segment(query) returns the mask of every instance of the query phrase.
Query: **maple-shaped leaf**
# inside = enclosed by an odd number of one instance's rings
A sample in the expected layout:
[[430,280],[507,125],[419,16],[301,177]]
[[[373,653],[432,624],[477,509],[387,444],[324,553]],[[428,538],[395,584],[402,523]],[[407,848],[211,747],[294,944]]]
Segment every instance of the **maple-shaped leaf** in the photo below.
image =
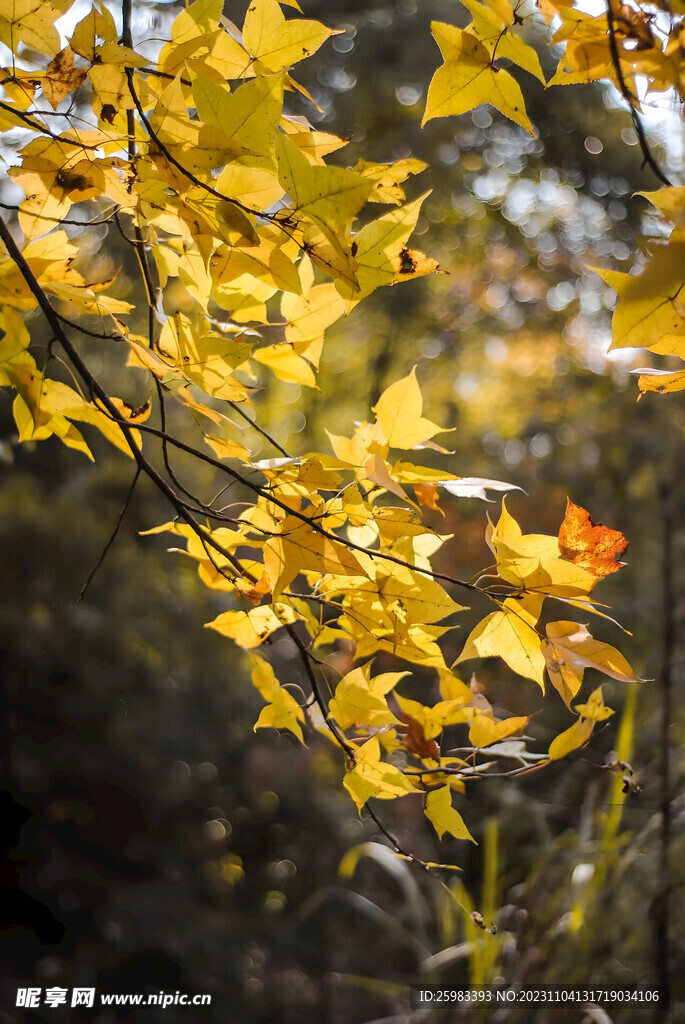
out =
[[401,186],[408,176],[419,173],[426,169],[427,165],[422,161],[413,157],[409,157],[387,164],[377,164],[363,160],[359,160],[353,169],[374,182],[374,187],[369,196],[369,201],[387,203],[398,205],[405,199],[405,194]]
[[271,664],[252,654],[251,659],[254,666],[251,677],[253,684],[267,703],[267,707],[263,708],[254,727],[255,732],[258,728],[269,727],[290,730],[304,745],[304,740],[300,722],[304,722],[304,713],[293,694],[279,684]]
[[413,483],[414,491],[418,502],[422,505],[436,511],[444,517],[445,513],[439,505],[439,492],[433,483]]
[[201,120],[224,133],[232,144],[257,156],[268,158],[273,163],[273,144],[283,105],[283,75],[271,75],[246,82],[232,93],[227,87],[209,79],[197,76],[193,84],[193,97]]
[[264,545],[264,565],[275,596],[279,595],[302,570],[318,571],[322,574],[343,572],[352,577],[365,577],[366,573],[355,555],[342,543],[329,538],[294,516],[288,516],[279,525],[279,536],[270,538]]
[[360,811],[369,798],[392,799],[417,792],[410,781],[397,767],[381,761],[381,750],[378,738],[373,737],[361,746],[356,748],[354,754],[354,767],[345,774],[343,783]]
[[550,679],[568,707],[580,688],[585,668],[593,668],[619,681],[632,682],[642,682],[646,681],[636,675],[624,657],[614,647],[592,638],[586,627],[574,622],[563,621],[546,624],[547,638],[543,640],[541,646]]
[[206,626],[235,641],[239,646],[249,649],[260,645],[279,628],[288,623],[295,621],[295,612],[291,606],[276,602],[273,606],[262,606],[252,609],[248,612],[233,610],[222,613]]
[[372,293],[379,287],[412,277],[424,276],[438,270],[437,262],[418,252],[410,253],[405,246],[416,224],[422,204],[430,192],[414,201],[391,211],[363,226],[355,236],[353,249],[356,266],[357,289],[348,289],[342,283],[338,285],[340,292],[355,301]]
[[417,701],[395,694],[395,698],[400,706],[404,719],[411,719],[418,724],[426,741],[431,741],[438,737],[445,727],[449,725],[469,722],[473,713],[473,709],[467,706],[470,702],[472,694],[466,687],[466,692],[461,692],[432,706],[426,706]]
[[376,414],[377,421],[390,447],[409,449],[446,430],[422,417],[423,400],[416,376],[416,365],[406,377],[390,385],[381,395],[373,410]]
[[199,335],[190,319],[179,313],[167,319],[159,338],[158,349],[165,362],[163,373],[167,373],[172,368],[213,397],[234,401],[244,401],[250,389],[232,375],[232,370],[244,362],[252,348],[252,344],[215,334]]
[[579,704],[575,706],[576,712],[584,718],[596,722],[604,721],[613,715],[614,711],[605,705],[603,700],[602,689],[599,687],[594,690],[585,704]]
[[[302,287],[302,295],[295,295],[284,292],[281,301],[281,313],[286,321],[285,336],[297,354],[306,357],[314,366],[318,366],[322,350],[325,331],[345,314],[346,304],[333,283],[314,284],[311,260],[305,256],[298,265]],[[306,273],[303,264],[312,270]]]
[[338,684],[329,705],[330,711],[341,728],[346,729],[355,724],[361,724],[373,727],[381,727],[387,725],[400,725],[399,721],[389,708],[384,696],[402,678],[409,673],[388,673],[370,680],[368,667],[351,670]]
[[483,103],[489,103],[534,136],[534,132],[526,111],[521,89],[515,79],[506,71],[494,67],[490,51],[475,35],[446,23],[433,22],[431,26],[433,35],[442,53],[444,64],[436,72],[430,84],[422,125],[433,118],[463,114]]
[[597,268],[592,268],[616,292],[618,297],[613,317],[611,350],[629,347],[644,347],[658,354],[685,356],[685,237],[685,230],[676,228],[667,244],[656,246],[653,255],[641,272],[636,275]]
[[622,568],[625,563],[615,560],[621,557],[628,547],[629,543],[621,532],[594,522],[586,510],[567,499],[567,505],[565,517],[560,528],[558,540],[559,550],[563,558],[583,568],[597,577],[605,577]]
[[214,452],[219,459],[226,458],[237,458],[247,463],[250,463],[250,452],[245,446],[234,440],[210,434],[204,434],[204,439]]
[[50,63],[41,82],[42,93],[55,111],[59,102],[72,92],[79,88],[86,76],[86,69],[75,67],[75,54],[71,47],[67,46],[56,55]]
[[104,4],[100,5],[93,4],[89,13],[77,23],[70,39],[70,49],[92,63],[95,61],[99,45],[105,42],[116,43],[117,35],[116,25],[112,16]]
[[[313,164],[325,165],[325,156],[342,148],[347,145],[346,140],[329,132],[320,131],[314,128],[304,116],[300,115],[284,114],[281,120],[281,126],[285,132]],[[288,85],[293,85],[292,80],[288,80]]]
[[372,190],[372,182],[351,170],[335,166],[312,165],[287,134],[281,133],[276,138],[276,153],[279,181],[292,201],[293,209],[333,232],[341,232],[345,224],[358,214]]
[[442,620],[464,608],[456,603],[438,582],[429,578],[408,566],[381,564],[375,567],[375,579],[360,580],[348,599],[353,606],[357,600],[364,604],[372,601],[371,614],[378,614],[372,610],[377,607],[394,616],[399,616],[404,623],[431,624]]
[[474,658],[499,656],[518,674],[536,681],[544,693],[545,687],[544,677],[545,663],[540,647],[540,638],[534,627],[539,619],[544,597],[537,594],[528,594],[521,598],[509,598],[503,603],[502,610],[494,612],[479,623],[470,634],[462,652],[455,664]]
[[252,0],[245,17],[243,28],[243,41],[246,48],[262,68],[269,72],[277,72],[285,69],[316,52],[330,36],[337,34],[341,30],[332,30],[317,21],[302,19],[286,20],[276,0]]
[[424,813],[430,821],[440,840],[446,831],[456,839],[467,840],[476,843],[459,813],[452,805],[451,789],[449,785],[445,785],[431,791],[427,795]]

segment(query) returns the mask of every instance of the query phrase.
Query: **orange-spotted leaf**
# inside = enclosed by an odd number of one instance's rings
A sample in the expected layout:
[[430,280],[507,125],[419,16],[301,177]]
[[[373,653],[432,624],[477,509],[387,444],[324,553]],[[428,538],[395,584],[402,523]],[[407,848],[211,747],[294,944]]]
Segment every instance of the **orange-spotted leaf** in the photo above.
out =
[[562,557],[586,569],[598,577],[604,577],[622,568],[625,563],[617,561],[627,549],[629,543],[621,532],[594,522],[586,510],[567,499],[566,513],[559,532],[559,547]]

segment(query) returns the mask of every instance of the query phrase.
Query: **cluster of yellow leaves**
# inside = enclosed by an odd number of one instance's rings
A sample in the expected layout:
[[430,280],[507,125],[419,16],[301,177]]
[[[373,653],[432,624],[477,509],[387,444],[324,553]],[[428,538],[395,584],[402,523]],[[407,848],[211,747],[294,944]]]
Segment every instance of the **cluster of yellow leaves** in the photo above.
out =
[[[386,165],[360,161],[354,169],[326,164],[325,158],[346,142],[284,111],[284,96],[298,90],[289,68],[316,51],[335,31],[302,17],[287,18],[277,0],[252,0],[240,31],[224,23],[221,0],[198,0],[178,15],[156,63],[120,43],[112,12],[96,0],[63,46],[53,22],[70,8],[72,0],[1,0],[0,39],[13,51],[14,65],[3,70],[0,132],[18,126],[35,131],[9,173],[26,194],[18,212],[25,256],[44,290],[70,312],[95,314],[129,345],[130,363],[150,371],[178,401],[221,426],[223,434],[208,443],[227,446],[220,456],[249,454],[224,434],[230,423],[206,398],[248,402],[263,366],[282,379],[314,388],[325,330],[375,289],[435,272],[436,262],[406,247],[425,197],[406,203],[403,182],[426,165],[410,158]],[[149,254],[159,293],[149,299],[162,317],[168,290],[181,313],[167,320],[159,337],[140,338],[126,325],[132,305],[108,294],[116,279],[93,283],[71,266],[78,250],[58,226],[75,204],[96,199],[105,218],[123,213]],[[38,302],[10,258],[0,259],[0,307],[33,311]],[[39,112],[45,103],[66,116],[78,112],[72,127],[56,135]],[[391,207],[356,231],[355,221],[369,203]],[[50,59],[46,69],[22,68],[30,49]],[[281,339],[260,345],[260,326],[278,323]],[[191,384],[205,393],[200,401],[187,389]]]
[[[432,438],[441,429],[424,416],[415,371],[386,389],[375,406],[375,422],[360,424],[351,438],[331,436],[334,455],[318,452],[295,459],[280,459],[258,464],[269,487],[241,516],[236,529],[207,529],[204,540],[186,526],[172,523],[160,527],[183,537],[206,585],[232,594],[235,604],[207,625],[249,651],[269,645],[277,631],[297,628],[310,650],[325,662],[331,648],[350,652],[356,664],[335,683],[329,679],[328,723],[337,737],[343,737],[348,764],[343,784],[360,808],[370,798],[389,799],[422,792],[426,798],[425,812],[440,836],[446,831],[458,839],[472,839],[452,801],[474,770],[483,771],[499,745],[521,734],[530,721],[527,716],[499,718],[479,688],[468,686],[446,662],[439,642],[463,607],[455,602],[433,570],[431,558],[448,540],[425,525],[398,480],[410,480],[422,467],[387,461],[390,447],[407,450]],[[496,563],[495,583],[483,588],[497,608],[472,630],[457,661],[498,656],[514,671],[537,682],[544,692],[546,674],[570,710],[588,668],[623,682],[641,681],[620,653],[608,644],[593,638],[583,624],[564,620],[540,625],[544,600],[552,599],[602,615],[591,593],[601,579],[620,569],[627,544],[622,534],[592,521],[586,511],[570,501],[558,536],[524,535],[504,503],[499,521],[486,532]],[[288,729],[303,741],[305,714],[293,693],[280,686],[268,662],[252,654],[254,682],[267,703],[256,725]],[[595,721],[611,713],[594,694],[587,705],[577,705],[578,723],[552,742],[548,757],[556,760],[587,741]],[[431,703],[408,698],[400,692],[415,666],[434,671],[441,698]],[[485,758],[475,770],[471,762],[443,753],[445,730],[463,727],[474,752]],[[389,671],[378,668],[389,656],[409,667]],[[438,487],[441,472],[425,470]]]
[[[445,588],[453,579],[434,570],[432,558],[451,539],[426,525],[420,507],[439,512],[441,491],[459,497],[486,497],[486,490],[511,491],[513,484],[453,475],[414,461],[413,451],[444,450],[433,439],[445,429],[425,417],[415,370],[383,391],[372,413],[350,436],[330,435],[332,452],[258,462],[230,432],[235,428],[222,403],[250,403],[264,366],[283,380],[314,388],[325,331],[376,289],[436,272],[435,261],[408,246],[425,196],[406,202],[404,182],[425,167],[415,158],[345,167],[325,162],[345,142],[284,111],[284,98],[303,91],[289,71],[335,33],[317,21],[285,14],[278,0],[251,0],[241,30],[225,22],[221,0],[197,0],[179,14],[155,62],[121,43],[111,11],[96,0],[64,44],[54,24],[73,0],[0,0],[0,39],[13,53],[13,65],[3,70],[0,132],[19,126],[32,132],[10,174],[25,195],[17,213],[26,270],[8,254],[0,259],[0,384],[15,389],[14,414],[21,441],[54,436],[90,456],[90,449],[74,423],[87,423],[141,463],[139,425],[151,414],[151,400],[134,410],[116,398],[104,403],[48,376],[36,363],[24,317],[48,302],[70,331],[74,315],[97,316],[100,342],[127,350],[129,366],[210,426],[202,434],[217,459],[239,460],[249,473],[236,475],[257,494],[226,527],[178,520],[149,531],[180,537],[203,582],[231,602],[208,626],[250,653],[253,683],[265,703],[255,726],[285,729],[304,743],[306,727],[328,728],[346,754],[345,786],[360,810],[367,800],[420,795],[437,834],[473,840],[452,801],[473,774],[488,769],[506,741],[524,747],[528,716],[499,718],[479,687],[467,685],[446,662],[440,640],[463,609]],[[591,593],[599,579],[618,568],[625,541],[570,503],[558,537],[524,535],[506,508],[486,536],[496,562],[496,584],[460,585],[484,592],[496,609],[473,629],[457,661],[496,656],[543,688],[545,671],[569,708],[589,667],[624,682],[638,679],[618,650],[592,638],[584,625],[566,620],[540,625],[545,599],[597,612]],[[543,80],[536,52],[514,31],[522,21],[507,0],[464,0],[473,20],[464,30],[441,24],[433,27],[445,61],[430,87],[426,118],[463,112],[486,100],[531,131],[518,84],[497,62],[505,58]],[[113,221],[137,249],[151,310],[146,338],[129,327],[130,303],[113,294],[117,279],[91,280],[66,229],[73,205],[96,199],[98,224]],[[303,655],[318,707],[319,720],[254,649],[267,650],[280,630]],[[586,742],[595,723],[610,713],[597,690],[577,710],[578,722],[551,743],[549,759],[557,759]],[[602,22],[544,2],[575,45]],[[433,673],[436,699],[414,700],[397,691],[414,668]],[[655,49],[645,28],[621,8],[615,13],[625,39],[638,39],[640,52]],[[675,332],[676,290],[666,315],[654,308],[662,352]],[[445,753],[446,729],[468,734],[468,760]],[[56,134],[40,110],[45,103],[76,125]],[[635,305],[640,278],[630,278],[618,315]],[[344,652],[351,666],[334,685],[332,651]],[[325,700],[312,681],[321,664],[331,696]],[[24,67],[32,52],[44,55],[43,67]],[[681,216],[682,200],[675,195],[668,210]],[[262,344],[266,325],[282,334]],[[666,280],[657,268],[646,291]],[[378,216],[370,203],[390,207]]]
[[[428,92],[424,123],[433,118],[465,113],[482,103],[488,103],[533,135],[534,131],[527,114],[520,86],[506,67],[512,65],[525,71],[547,86],[590,83],[606,78],[623,91],[624,85],[636,98],[635,75],[643,76],[651,93],[673,90],[683,97],[685,93],[682,50],[684,11],[655,2],[634,6],[611,0],[611,24],[607,13],[590,13],[578,6],[551,0],[537,0],[536,5],[513,4],[508,0],[459,0],[473,19],[464,29],[440,22],[432,23],[432,32],[445,62],[434,75]],[[523,38],[538,11],[554,30],[548,45],[564,47],[556,72],[546,83],[535,48]],[[660,8],[667,9],[671,15],[668,32],[656,32],[653,18]],[[612,29],[617,59],[612,51]]]

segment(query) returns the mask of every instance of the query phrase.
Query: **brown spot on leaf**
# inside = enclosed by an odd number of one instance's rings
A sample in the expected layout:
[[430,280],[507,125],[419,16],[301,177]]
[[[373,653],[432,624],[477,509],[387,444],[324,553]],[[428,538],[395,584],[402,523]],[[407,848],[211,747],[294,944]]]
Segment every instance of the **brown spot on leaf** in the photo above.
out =
[[400,255],[399,257],[400,261],[399,274],[407,274],[414,273],[416,269],[416,263],[409,250],[405,247],[400,251]]

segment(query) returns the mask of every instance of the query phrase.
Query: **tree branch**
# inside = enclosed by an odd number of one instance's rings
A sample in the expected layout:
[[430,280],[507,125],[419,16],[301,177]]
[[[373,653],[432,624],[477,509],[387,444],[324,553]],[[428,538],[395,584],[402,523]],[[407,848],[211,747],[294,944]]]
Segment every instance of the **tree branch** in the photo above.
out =
[[615,33],[615,24],[612,6],[612,0],[606,0],[607,16],[608,21],[610,49],[612,61],[619,85],[621,94],[628,105],[633,123],[644,157],[644,164],[647,164],[662,183],[668,187],[672,184],[663,172],[653,156],[643,128],[642,122],[635,108],[633,98],[625,80],[620,60],[620,55]]

